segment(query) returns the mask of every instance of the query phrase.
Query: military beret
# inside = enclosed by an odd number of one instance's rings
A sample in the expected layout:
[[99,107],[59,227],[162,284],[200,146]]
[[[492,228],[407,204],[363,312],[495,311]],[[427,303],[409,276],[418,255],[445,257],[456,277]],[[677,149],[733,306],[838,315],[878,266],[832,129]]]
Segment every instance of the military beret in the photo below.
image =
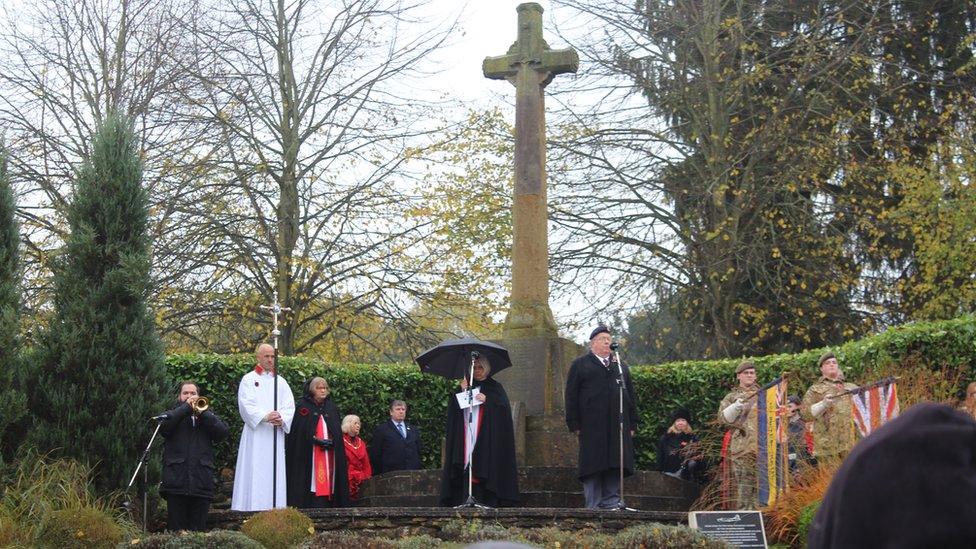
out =
[[819,357],[818,362],[818,367],[822,366],[823,363],[827,360],[832,358],[836,360],[836,357],[834,353],[830,351],[826,351]]
[[604,325],[600,325],[591,332],[589,339],[592,340],[597,336],[602,333],[606,333],[610,334],[611,333],[608,327]]
[[736,374],[742,373],[744,371],[748,369],[755,369],[755,364],[751,361],[742,361],[737,367],[735,371]]

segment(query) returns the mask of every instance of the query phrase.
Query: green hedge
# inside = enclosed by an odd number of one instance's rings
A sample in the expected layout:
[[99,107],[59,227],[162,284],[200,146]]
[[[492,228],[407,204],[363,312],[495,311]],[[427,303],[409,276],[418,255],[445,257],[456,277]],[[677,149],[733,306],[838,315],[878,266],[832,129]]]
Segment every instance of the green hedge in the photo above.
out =
[[[447,396],[452,393],[452,384],[443,378],[422,374],[415,365],[383,364],[328,364],[300,357],[282,357],[280,369],[296,394],[301,391],[302,383],[313,375],[322,375],[328,379],[334,397],[341,414],[353,413],[362,417],[367,444],[374,426],[388,417],[388,404],[394,397],[406,400],[409,406],[408,419],[421,427],[425,467],[439,468]],[[671,413],[678,407],[686,407],[693,413],[696,427],[714,418],[719,401],[735,382],[734,369],[741,359],[690,361],[632,368],[633,381],[642,420],[636,442],[638,468],[654,469],[657,440],[668,424]],[[933,369],[950,369],[960,371],[965,379],[973,379],[976,372],[976,317],[967,316],[949,321],[913,324],[891,329],[881,334],[833,348],[849,379],[861,382],[864,370],[902,363],[906,358]],[[199,382],[205,395],[212,397],[214,410],[232,427],[232,435],[218,450],[218,462],[233,466],[242,423],[237,410],[236,393],[240,378],[253,367],[254,361],[251,355],[171,355],[167,360],[168,371],[173,380],[192,379]],[[792,372],[790,393],[802,394],[820,373],[815,364],[822,349],[795,354],[774,355],[754,358],[760,382],[766,382],[783,372]]]
[[[305,381],[316,375],[325,377],[329,383],[332,396],[341,414],[354,414],[362,417],[363,435],[369,442],[374,426],[389,417],[389,402],[395,399],[404,399],[408,404],[408,421],[421,427],[424,467],[440,468],[440,450],[446,412],[447,397],[451,392],[452,383],[443,378],[421,373],[417,366],[394,364],[367,365],[363,364],[325,364],[319,361],[300,357],[280,357],[279,369],[298,399]],[[236,394],[241,377],[254,367],[255,361],[252,355],[222,355],[185,354],[168,356],[167,370],[174,383],[172,389],[175,406],[176,384],[179,380],[193,380],[199,382],[202,393],[210,399],[212,408],[231,428],[231,435],[218,446],[216,457],[219,465],[233,467],[243,424],[238,411]]]
[[[687,361],[632,368],[633,381],[642,421],[636,442],[638,468],[653,469],[656,458],[656,442],[668,425],[671,413],[678,407],[687,407],[693,416],[696,428],[716,417],[719,402],[736,383],[734,371],[743,358],[709,361]],[[976,379],[976,317],[970,315],[947,321],[915,323],[893,328],[877,335],[829,348],[836,354],[848,380],[855,382],[874,381],[862,378],[863,372],[899,365],[910,359],[913,364],[927,367],[933,370],[954,370],[965,380]],[[749,358],[756,364],[758,381],[765,384],[786,371],[791,373],[789,392],[801,396],[820,375],[817,360],[824,349],[816,349],[794,354],[771,355]]]

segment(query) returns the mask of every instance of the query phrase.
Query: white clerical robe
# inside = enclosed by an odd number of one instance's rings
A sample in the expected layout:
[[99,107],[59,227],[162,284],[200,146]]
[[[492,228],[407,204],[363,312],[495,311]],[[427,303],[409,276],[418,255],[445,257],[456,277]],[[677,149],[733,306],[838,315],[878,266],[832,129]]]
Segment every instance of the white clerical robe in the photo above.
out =
[[237,458],[231,509],[239,511],[258,511],[272,508],[272,449],[274,439],[277,435],[277,507],[286,508],[285,447],[285,435],[290,429],[295,409],[294,397],[288,384],[282,376],[278,378],[278,410],[283,420],[283,428],[276,428],[263,420],[274,408],[274,378],[268,371],[251,371],[242,378],[238,393],[239,412],[244,422]]

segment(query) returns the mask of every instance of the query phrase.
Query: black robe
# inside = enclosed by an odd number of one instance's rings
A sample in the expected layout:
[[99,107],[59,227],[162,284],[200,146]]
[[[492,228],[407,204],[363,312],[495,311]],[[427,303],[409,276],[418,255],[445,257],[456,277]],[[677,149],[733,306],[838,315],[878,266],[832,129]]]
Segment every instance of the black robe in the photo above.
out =
[[[591,352],[574,360],[570,367],[565,394],[565,406],[566,422],[571,432],[579,431],[578,477],[583,480],[594,474],[620,470],[619,436],[620,406],[617,365],[613,363],[609,369]],[[626,389],[623,394],[624,402],[624,458],[623,463],[625,476],[632,476],[634,468],[633,440],[630,431],[636,429],[638,418],[628,365],[622,364]]]
[[[343,507],[349,505],[349,498],[347,464],[341,429],[341,416],[330,396],[326,398],[321,406],[316,406],[313,399],[306,395],[298,401],[291,428],[285,440],[287,496],[287,506],[299,508],[332,507]],[[310,489],[313,469],[312,458],[313,439],[320,415],[324,417],[330,439],[334,441],[334,488],[332,497],[316,496]]]
[[[483,381],[475,381],[473,387],[479,387],[487,400],[481,406],[480,426],[472,457],[475,481],[474,494],[479,503],[495,507],[516,505],[519,501],[518,474],[515,450],[514,429],[509,399],[501,384],[489,377]],[[449,398],[446,428],[445,463],[441,486],[441,504],[446,506],[459,505],[467,499],[468,475],[464,463],[464,447],[466,424],[465,417],[453,393]]]

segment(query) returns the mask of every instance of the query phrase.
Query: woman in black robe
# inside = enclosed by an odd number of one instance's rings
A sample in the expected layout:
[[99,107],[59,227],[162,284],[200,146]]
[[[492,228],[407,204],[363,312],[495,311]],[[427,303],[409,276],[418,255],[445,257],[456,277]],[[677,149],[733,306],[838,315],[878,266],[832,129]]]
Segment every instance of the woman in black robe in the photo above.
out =
[[[341,416],[330,396],[327,382],[322,377],[314,377],[305,384],[302,398],[297,402],[295,415],[285,442],[287,494],[287,505],[298,508],[341,507],[347,506],[349,502],[347,463],[342,441]],[[319,482],[313,483],[313,471],[317,470]]]
[[[479,357],[475,362],[473,387],[481,390],[476,398],[481,404],[473,408],[480,411],[471,423],[472,432],[477,433],[472,457],[474,480],[472,492],[478,503],[494,507],[514,506],[518,503],[519,497],[513,423],[509,399],[502,385],[490,377],[490,365],[485,357]],[[441,503],[447,507],[465,503],[468,495],[468,472],[465,462],[467,415],[459,406],[454,394],[449,397],[446,432],[445,461],[441,487]],[[467,390],[467,379],[461,379],[461,390]]]

